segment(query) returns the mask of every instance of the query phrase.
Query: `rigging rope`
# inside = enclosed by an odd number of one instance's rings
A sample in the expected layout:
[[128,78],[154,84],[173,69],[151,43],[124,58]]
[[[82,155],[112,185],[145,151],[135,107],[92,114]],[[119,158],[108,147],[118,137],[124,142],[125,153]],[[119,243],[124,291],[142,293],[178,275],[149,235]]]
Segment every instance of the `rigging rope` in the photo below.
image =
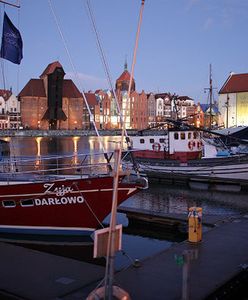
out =
[[[105,154],[104,153],[105,158],[109,164],[109,160],[109,159],[104,147],[103,143],[102,138],[100,135],[95,122],[94,119],[94,117],[92,113],[87,100],[80,81],[79,78],[78,73],[77,73],[68,48],[67,43],[63,34],[59,23],[53,7],[51,1],[52,0],[48,0],[50,7],[52,13],[59,32],[61,38],[65,48],[71,66],[75,77],[76,77],[78,83],[84,100],[86,106],[90,117],[90,121],[93,123],[95,131],[99,139],[100,144]],[[112,170],[112,167],[109,165],[109,169]]]
[[[124,135],[129,150],[133,149],[132,148],[130,140],[126,130],[126,114],[123,118],[123,114],[118,101],[117,97],[111,78],[108,64],[106,58],[106,56],[101,45],[100,37],[97,28],[93,12],[90,4],[90,0],[87,0],[88,16],[91,21],[96,38],[96,43],[104,69],[105,73],[107,77],[110,89],[113,93],[118,112],[119,114],[122,127],[122,136],[121,141],[120,148],[123,149],[123,145]],[[143,9],[144,5],[144,1],[142,1],[142,8],[140,12],[139,24],[138,33],[136,36],[136,42],[135,46],[134,57],[136,57],[136,52],[138,44],[138,37],[139,35]],[[135,170],[138,174],[138,166],[136,161],[135,160],[132,152],[130,152],[131,159]],[[134,62],[133,61],[132,70],[132,74],[130,80],[129,87],[128,98],[127,102],[130,98],[130,92],[133,75],[134,66]]]

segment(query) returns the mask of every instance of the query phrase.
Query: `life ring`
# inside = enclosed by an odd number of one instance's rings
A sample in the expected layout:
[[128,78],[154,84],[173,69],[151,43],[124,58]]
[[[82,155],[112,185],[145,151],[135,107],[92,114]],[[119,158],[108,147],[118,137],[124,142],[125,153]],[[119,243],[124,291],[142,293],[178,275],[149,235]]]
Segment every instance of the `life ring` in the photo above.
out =
[[[112,288],[112,292],[113,296],[117,299],[124,300],[131,300],[130,295],[124,290],[117,286],[113,286]],[[85,299],[88,300],[96,300],[105,299],[105,287],[101,287],[91,292],[89,296]]]
[[188,144],[188,148],[191,150],[193,150],[194,145],[193,141],[189,141]]
[[159,152],[161,147],[159,143],[155,142],[156,143],[153,143],[152,147],[153,151]]

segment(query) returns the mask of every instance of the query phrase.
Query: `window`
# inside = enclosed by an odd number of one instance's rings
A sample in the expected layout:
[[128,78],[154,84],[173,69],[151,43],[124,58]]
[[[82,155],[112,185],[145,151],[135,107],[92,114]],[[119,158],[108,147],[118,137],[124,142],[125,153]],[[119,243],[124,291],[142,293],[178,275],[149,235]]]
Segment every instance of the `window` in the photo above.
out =
[[154,138],[150,139],[150,143],[153,144],[154,143],[154,139],[152,139]]
[[190,131],[188,134],[188,139],[191,139],[192,137],[192,133]]
[[175,132],[174,135],[174,139],[177,140],[179,139],[179,136],[177,132]]
[[140,139],[140,144],[144,144],[145,143],[144,139]]
[[3,207],[10,208],[12,208],[16,206],[16,203],[14,201],[10,200],[6,200],[2,201],[2,203]]
[[180,136],[181,140],[185,140],[185,132],[181,132]]
[[194,139],[198,138],[198,132],[196,131],[193,132]]
[[21,206],[23,207],[34,206],[34,203],[32,199],[27,199],[29,200],[21,200]]
[[164,138],[160,138],[159,141],[159,143],[164,143],[165,141],[165,139]]

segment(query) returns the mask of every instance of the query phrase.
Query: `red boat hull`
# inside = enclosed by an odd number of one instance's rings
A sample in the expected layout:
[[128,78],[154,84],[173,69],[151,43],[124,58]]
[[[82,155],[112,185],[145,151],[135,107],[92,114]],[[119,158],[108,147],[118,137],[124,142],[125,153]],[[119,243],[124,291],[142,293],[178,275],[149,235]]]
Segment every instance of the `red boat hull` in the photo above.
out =
[[[109,176],[83,179],[58,180],[49,182],[12,184],[0,185],[0,199],[1,203],[0,210],[0,230],[6,232],[13,229],[24,230],[43,230],[47,231],[52,230],[75,230],[92,231],[100,226],[105,217],[111,212],[113,188],[113,177]],[[121,177],[118,189],[118,205],[134,194],[139,190],[140,184],[122,182]]]

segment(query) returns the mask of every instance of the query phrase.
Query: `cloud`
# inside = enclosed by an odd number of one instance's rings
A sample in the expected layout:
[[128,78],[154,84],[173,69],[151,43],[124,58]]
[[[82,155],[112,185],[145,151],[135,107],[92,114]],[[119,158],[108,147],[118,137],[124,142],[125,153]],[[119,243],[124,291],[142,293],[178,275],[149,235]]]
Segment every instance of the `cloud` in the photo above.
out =
[[207,18],[204,24],[204,29],[206,30],[210,29],[213,25],[214,23],[213,19],[209,17],[210,18]]
[[87,91],[91,90],[93,91],[97,89],[104,89],[108,87],[107,84],[107,80],[102,78],[97,77],[92,75],[81,73],[74,74],[73,72],[67,72],[65,77],[68,79],[74,80],[73,81],[82,92],[82,90]]

